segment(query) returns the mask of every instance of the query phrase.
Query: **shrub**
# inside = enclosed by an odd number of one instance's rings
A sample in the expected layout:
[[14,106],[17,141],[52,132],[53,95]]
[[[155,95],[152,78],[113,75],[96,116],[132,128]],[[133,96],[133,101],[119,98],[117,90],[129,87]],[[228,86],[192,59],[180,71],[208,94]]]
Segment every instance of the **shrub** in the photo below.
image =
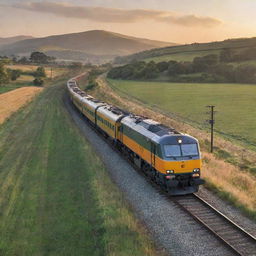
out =
[[34,85],[38,86],[42,86],[44,84],[44,80],[40,78],[35,78],[33,81]]

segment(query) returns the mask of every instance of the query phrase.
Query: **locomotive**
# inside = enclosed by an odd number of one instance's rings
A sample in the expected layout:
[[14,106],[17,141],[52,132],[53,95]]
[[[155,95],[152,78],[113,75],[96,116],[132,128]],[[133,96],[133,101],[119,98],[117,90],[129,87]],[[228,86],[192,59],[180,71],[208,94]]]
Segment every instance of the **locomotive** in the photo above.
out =
[[198,191],[200,185],[204,183],[204,180],[200,178],[201,168],[201,158],[199,144],[197,139],[189,135],[181,133],[172,128],[167,127],[149,118],[130,113],[95,98],[87,94],[78,87],[75,77],[67,82],[68,93],[72,102],[88,121],[107,138],[112,141],[113,145],[117,148],[133,163],[170,195],[183,195],[193,193]]

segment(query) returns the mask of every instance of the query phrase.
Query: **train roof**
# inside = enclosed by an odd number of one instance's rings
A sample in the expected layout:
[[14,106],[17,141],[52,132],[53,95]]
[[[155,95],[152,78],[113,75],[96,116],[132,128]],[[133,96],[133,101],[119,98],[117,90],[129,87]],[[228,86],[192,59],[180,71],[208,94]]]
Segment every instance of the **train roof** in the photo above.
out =
[[183,139],[181,140],[185,143],[191,144],[189,143],[195,143],[197,140],[189,135],[183,134],[177,131],[173,128],[168,127],[154,120],[139,116],[135,116],[129,115],[131,116],[124,117],[121,122],[123,124],[138,132],[143,135],[147,137],[153,141],[160,144],[171,144],[176,143],[178,139]]
[[105,105],[101,107],[97,110],[98,113],[102,113],[103,114],[110,119],[114,121],[116,121],[120,118],[129,114],[129,113],[124,111],[124,110],[118,108],[108,104],[106,105]]

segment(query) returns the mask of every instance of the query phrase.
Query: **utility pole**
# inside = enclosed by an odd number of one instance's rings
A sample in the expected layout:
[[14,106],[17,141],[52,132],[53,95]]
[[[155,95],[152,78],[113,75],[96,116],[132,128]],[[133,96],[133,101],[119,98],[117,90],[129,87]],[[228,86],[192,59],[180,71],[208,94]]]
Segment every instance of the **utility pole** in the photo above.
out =
[[214,107],[216,106],[211,105],[207,106],[206,107],[210,108],[210,112],[207,113],[210,114],[210,120],[207,120],[207,123],[208,121],[211,127],[211,149],[210,151],[212,154],[213,150],[213,143],[214,139],[213,135],[214,129],[214,122],[215,124],[214,115],[215,114]]
[[52,66],[51,67],[51,81],[52,79],[53,73]]

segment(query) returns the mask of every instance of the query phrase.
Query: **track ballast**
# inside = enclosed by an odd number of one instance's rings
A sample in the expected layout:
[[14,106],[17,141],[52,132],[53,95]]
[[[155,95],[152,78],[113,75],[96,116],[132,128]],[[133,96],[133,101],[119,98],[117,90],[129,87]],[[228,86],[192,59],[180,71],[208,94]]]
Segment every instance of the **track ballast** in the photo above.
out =
[[175,197],[174,200],[180,207],[191,215],[196,221],[200,223],[204,226],[211,232],[220,240],[230,248],[235,254],[243,256],[247,256],[256,255],[256,239],[251,235],[232,221],[227,217],[220,212],[198,196],[194,194],[181,197]]

